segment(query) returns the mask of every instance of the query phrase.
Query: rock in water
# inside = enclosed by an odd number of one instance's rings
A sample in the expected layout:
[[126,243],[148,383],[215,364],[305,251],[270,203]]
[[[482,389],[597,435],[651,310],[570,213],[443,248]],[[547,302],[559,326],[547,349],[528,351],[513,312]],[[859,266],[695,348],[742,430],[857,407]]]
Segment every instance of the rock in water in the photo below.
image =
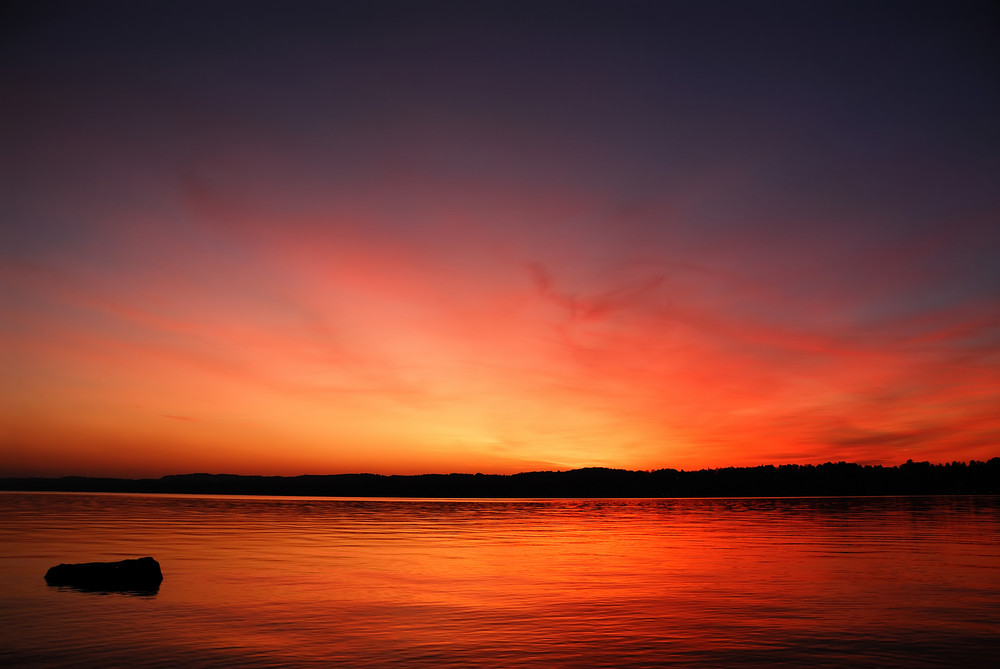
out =
[[60,564],[49,569],[45,576],[46,582],[50,585],[61,585],[92,589],[125,590],[156,590],[163,579],[159,563],[153,557],[143,557],[136,559],[128,559],[116,562],[99,562],[75,564]]

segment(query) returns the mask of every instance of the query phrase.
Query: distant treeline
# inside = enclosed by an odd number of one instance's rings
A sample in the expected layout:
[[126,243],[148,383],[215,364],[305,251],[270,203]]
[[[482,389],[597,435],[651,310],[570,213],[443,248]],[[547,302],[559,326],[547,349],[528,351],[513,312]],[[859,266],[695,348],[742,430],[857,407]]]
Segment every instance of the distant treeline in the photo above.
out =
[[463,497],[468,498],[521,497],[748,497],[955,494],[1000,494],[1000,456],[985,462],[935,464],[911,461],[892,467],[839,463],[720,468],[689,471],[670,469],[636,471],[602,468],[532,472],[509,475],[481,474],[376,475],[372,474],[308,475],[291,477],[206,474],[169,475],[158,479],[131,479],[76,477],[52,478],[0,478],[0,490],[47,491],[368,497]]

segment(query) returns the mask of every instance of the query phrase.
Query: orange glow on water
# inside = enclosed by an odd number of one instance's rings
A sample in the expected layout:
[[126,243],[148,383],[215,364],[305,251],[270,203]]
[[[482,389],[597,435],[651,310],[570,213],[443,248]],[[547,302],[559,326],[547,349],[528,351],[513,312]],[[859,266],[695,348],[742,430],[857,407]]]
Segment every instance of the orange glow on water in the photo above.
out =
[[[929,497],[654,500],[434,500],[265,498],[4,493],[0,497],[6,522],[0,528],[0,549],[8,565],[7,599],[23,604],[7,621],[10,651],[32,658],[53,658],[72,649],[79,664],[108,665],[111,657],[150,657],[184,665],[185,658],[246,666],[370,666],[395,657],[400,665],[441,667],[504,666],[729,666],[760,663],[804,667],[835,657],[859,666],[882,662],[902,667],[925,661],[987,667],[997,630],[995,594],[997,501],[989,497]],[[138,546],[154,548],[165,578],[156,594],[138,602],[125,594],[96,594],[46,586],[40,574],[68,554],[111,560],[134,554]]]

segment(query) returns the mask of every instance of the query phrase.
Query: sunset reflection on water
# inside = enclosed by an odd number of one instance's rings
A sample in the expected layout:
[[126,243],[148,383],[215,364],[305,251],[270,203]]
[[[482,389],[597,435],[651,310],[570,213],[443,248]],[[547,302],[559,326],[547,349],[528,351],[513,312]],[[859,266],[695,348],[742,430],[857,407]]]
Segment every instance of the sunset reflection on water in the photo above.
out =
[[[832,666],[878,664],[986,666],[1000,648],[1000,501],[996,498],[915,498],[631,500],[399,500],[199,497],[3,493],[0,533],[4,591],[0,612],[5,638],[0,658],[7,665],[256,666],[601,666],[614,667],[735,665]],[[165,579],[155,597],[83,593],[45,587],[41,575],[56,562],[120,559],[149,554],[161,561]]]

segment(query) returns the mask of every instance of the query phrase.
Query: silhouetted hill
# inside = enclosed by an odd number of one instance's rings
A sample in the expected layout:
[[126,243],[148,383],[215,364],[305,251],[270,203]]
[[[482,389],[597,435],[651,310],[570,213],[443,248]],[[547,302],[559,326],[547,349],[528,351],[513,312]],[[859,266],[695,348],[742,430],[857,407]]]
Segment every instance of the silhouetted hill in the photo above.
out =
[[935,464],[909,461],[896,467],[861,465],[843,462],[817,465],[789,465],[710,469],[694,471],[673,470],[633,471],[602,468],[588,468],[566,471],[542,471],[505,475],[483,474],[430,474],[409,476],[366,474],[310,475],[292,477],[215,474],[202,473],[164,476],[158,479],[130,479],[75,477],[53,478],[0,478],[0,490],[208,494],[329,496],[360,497],[731,497],[957,494],[1000,494],[1000,457],[983,462]]

